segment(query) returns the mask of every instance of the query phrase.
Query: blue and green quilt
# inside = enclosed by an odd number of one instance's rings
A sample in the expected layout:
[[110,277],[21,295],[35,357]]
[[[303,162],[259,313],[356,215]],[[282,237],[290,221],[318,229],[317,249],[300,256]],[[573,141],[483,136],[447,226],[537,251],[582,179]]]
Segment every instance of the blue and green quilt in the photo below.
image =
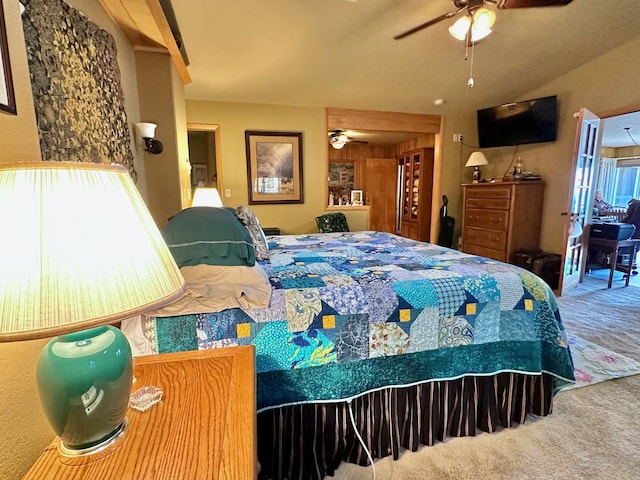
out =
[[545,372],[554,376],[556,390],[573,381],[573,365],[553,292],[539,277],[519,267],[386,233],[374,232],[352,232],[269,237],[269,259],[259,262],[269,276],[272,292],[269,308],[253,310],[231,309],[212,313],[148,319],[145,329],[151,333],[157,353],[251,344],[255,346],[259,410],[291,404],[348,399],[376,389],[477,375],[489,376],[501,372],[515,372],[539,375]]

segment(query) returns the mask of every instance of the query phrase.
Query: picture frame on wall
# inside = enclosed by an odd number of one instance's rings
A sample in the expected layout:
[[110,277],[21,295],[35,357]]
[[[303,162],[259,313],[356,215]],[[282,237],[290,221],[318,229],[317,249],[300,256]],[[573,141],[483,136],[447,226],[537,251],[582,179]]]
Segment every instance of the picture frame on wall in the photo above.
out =
[[13,87],[10,63],[6,27],[2,2],[0,0],[0,110],[12,114],[17,114],[14,90]]
[[303,190],[303,159],[302,132],[247,131],[245,133],[247,170],[248,198],[248,204],[281,204],[304,203]]
[[192,164],[192,186],[198,186],[207,184],[208,176],[207,165],[203,164]]

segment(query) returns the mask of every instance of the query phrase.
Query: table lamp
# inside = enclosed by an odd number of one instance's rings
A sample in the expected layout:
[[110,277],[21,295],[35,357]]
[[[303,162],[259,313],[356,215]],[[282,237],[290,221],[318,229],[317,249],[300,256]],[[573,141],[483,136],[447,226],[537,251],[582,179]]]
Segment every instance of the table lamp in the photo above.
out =
[[127,170],[121,166],[85,163],[36,162],[16,164],[0,164],[0,210],[4,231],[0,238],[0,341],[5,342],[57,336],[46,345],[38,360],[36,372],[39,396],[47,418],[60,440],[59,451],[66,456],[87,455],[102,451],[124,435],[127,411],[132,383],[132,357],[129,343],[120,330],[110,325],[121,320],[170,303],[185,293],[184,280]]
[[212,187],[196,187],[192,201],[192,207],[200,206],[221,207],[223,206],[223,204],[217,189]]
[[476,151],[471,154],[464,167],[474,167],[472,178],[472,183],[476,183],[480,182],[481,178],[480,166],[487,165],[488,162],[485,156],[482,152]]

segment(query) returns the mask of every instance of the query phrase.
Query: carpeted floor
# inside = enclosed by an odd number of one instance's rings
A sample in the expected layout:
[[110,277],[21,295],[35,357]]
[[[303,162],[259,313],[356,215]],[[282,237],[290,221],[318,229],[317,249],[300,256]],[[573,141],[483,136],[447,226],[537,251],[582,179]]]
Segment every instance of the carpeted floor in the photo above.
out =
[[[640,374],[562,392],[556,396],[553,414],[543,418],[530,418],[524,425],[470,438],[455,438],[431,447],[424,447],[416,452],[405,452],[396,462],[387,458],[376,461],[377,480],[471,480],[547,480],[551,479],[574,480],[592,479],[615,480],[634,480],[640,478],[640,425]],[[571,293],[558,299],[562,318],[568,332],[640,362],[640,288],[624,287],[619,283],[607,290],[605,281],[586,276],[586,281]],[[332,478],[339,480],[373,480],[373,468],[343,464]]]

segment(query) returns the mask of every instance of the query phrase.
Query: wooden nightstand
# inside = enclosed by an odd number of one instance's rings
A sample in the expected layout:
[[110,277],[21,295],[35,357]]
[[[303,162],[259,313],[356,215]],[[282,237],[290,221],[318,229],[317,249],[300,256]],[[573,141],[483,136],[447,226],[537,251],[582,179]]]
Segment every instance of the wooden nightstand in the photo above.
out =
[[140,412],[130,408],[127,416],[129,424],[124,437],[113,447],[95,456],[76,459],[62,458],[57,451],[57,439],[45,450],[24,478],[33,480],[54,479],[100,480],[113,478],[142,480],[231,479],[236,480],[255,479],[257,475],[256,426],[254,348],[250,345],[209,350],[138,357],[135,361],[134,374],[137,380],[132,391],[147,385],[159,386],[164,392],[163,400],[145,412]]

